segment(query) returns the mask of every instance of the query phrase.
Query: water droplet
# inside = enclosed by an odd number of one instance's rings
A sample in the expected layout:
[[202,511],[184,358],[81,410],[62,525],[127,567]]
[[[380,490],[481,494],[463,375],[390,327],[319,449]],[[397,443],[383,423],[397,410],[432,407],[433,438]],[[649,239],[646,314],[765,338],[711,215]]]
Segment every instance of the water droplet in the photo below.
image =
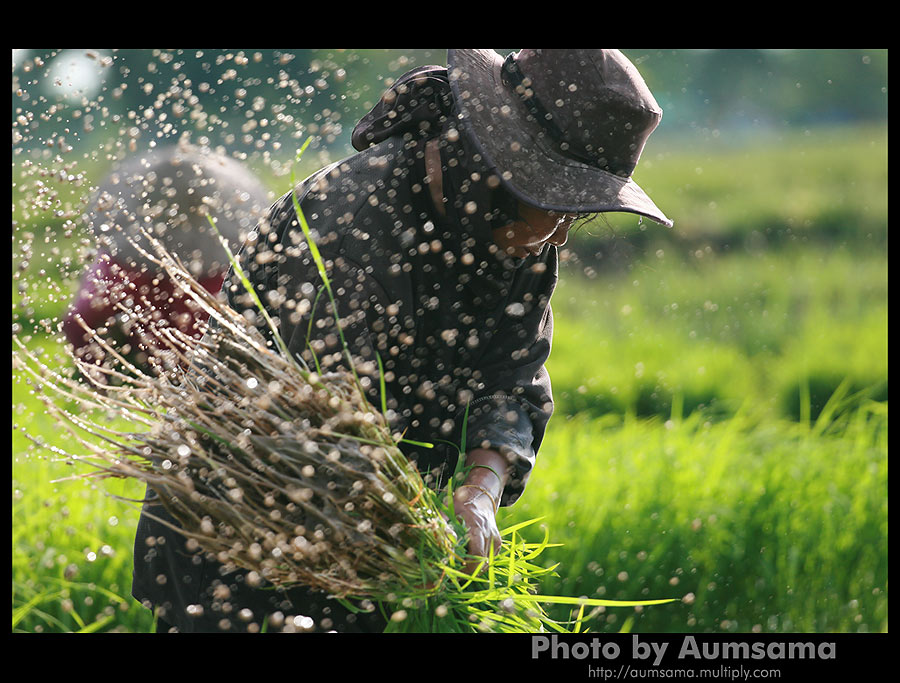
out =
[[293,622],[296,627],[306,630],[312,629],[314,625],[313,619],[307,616],[303,615],[299,615],[294,617]]

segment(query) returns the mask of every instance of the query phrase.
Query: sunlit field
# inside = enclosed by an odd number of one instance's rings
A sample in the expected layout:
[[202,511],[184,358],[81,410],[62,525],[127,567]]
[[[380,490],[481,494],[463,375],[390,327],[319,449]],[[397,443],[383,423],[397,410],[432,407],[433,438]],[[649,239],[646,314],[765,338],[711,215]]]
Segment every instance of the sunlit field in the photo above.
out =
[[[676,222],[672,230],[630,217],[613,217],[582,227],[562,252],[561,283],[553,297],[554,341],[549,363],[556,408],[525,495],[501,514],[501,524],[540,517],[552,543],[541,562],[559,565],[540,588],[547,594],[623,600],[676,599],[653,607],[599,609],[587,624],[599,632],[866,632],[887,630],[887,126],[800,131],[741,144],[717,138],[704,147],[667,142],[642,159],[638,180]],[[28,379],[14,369],[12,381],[12,548],[13,632],[145,632],[153,628],[153,615],[130,597],[133,540],[142,490],[137,484],[70,477],[86,471],[32,441],[70,448],[73,442],[45,411]],[[54,328],[75,290],[86,253],[84,228],[34,203],[38,180],[53,188],[52,180],[19,163],[13,194],[13,334],[55,369],[72,365]],[[288,189],[284,176],[265,179],[274,197]],[[66,182],[60,202],[77,201],[82,189]]]
[[883,403],[866,403],[836,420],[807,425],[744,414],[716,423],[696,413],[685,419],[574,419],[556,422],[525,498],[512,510],[514,518],[543,514],[555,541],[565,545],[549,551],[547,559],[559,562],[559,577],[544,588],[559,594],[621,599],[677,597],[681,603],[643,608],[635,614],[609,609],[597,616],[596,629],[618,631],[631,616],[633,630],[655,632],[867,632],[887,629],[887,463],[887,412]]

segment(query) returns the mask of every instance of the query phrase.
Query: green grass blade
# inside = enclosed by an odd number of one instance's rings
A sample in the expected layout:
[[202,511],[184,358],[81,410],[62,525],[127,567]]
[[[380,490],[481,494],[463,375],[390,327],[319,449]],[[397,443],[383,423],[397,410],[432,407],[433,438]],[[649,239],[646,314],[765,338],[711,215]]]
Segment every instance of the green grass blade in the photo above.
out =
[[417,441],[409,439],[402,438],[399,440],[401,443],[405,443],[422,447],[430,449],[435,447],[430,443]]
[[95,621],[88,625],[82,627],[77,633],[92,633],[96,632],[112,622],[115,617],[111,615]]
[[509,550],[509,560],[507,569],[508,573],[507,588],[511,587],[515,575],[516,563],[516,552],[517,548],[516,543],[515,531],[513,531],[509,542],[510,549]]
[[319,300],[324,290],[323,288],[319,288],[310,310],[310,319],[307,327],[306,342],[306,346],[313,358],[317,373],[321,376],[322,370],[317,355],[311,344],[313,325],[315,319],[315,315],[318,305]]
[[461,455],[460,460],[464,461],[466,452],[467,434],[467,427],[470,404],[471,403],[467,402],[463,417],[463,421],[460,446],[459,450]]
[[527,526],[532,525],[544,519],[544,515],[539,517],[533,518],[525,521],[519,522],[513,525],[507,527],[500,531],[501,536],[505,536]]
[[577,605],[584,604],[588,606],[619,607],[626,607],[645,606],[665,604],[677,601],[677,598],[633,601],[608,600],[588,598],[582,598],[563,596],[531,595],[532,594],[517,594],[509,596],[515,601],[544,603]]
[[583,624],[585,604],[581,604],[578,611],[575,621],[575,624],[573,630],[574,633],[579,633]]
[[12,613],[12,626],[13,628],[43,601],[54,599],[63,595],[63,591],[54,591],[50,589],[36,595],[23,605],[14,609]]
[[822,434],[831,422],[834,415],[839,409],[843,400],[849,391],[852,382],[850,377],[845,377],[829,398],[825,405],[820,412],[812,429],[813,433],[818,434]]
[[70,632],[69,626],[58,618],[44,611],[34,608],[30,614],[34,617],[37,617],[45,623],[55,628],[57,632]]
[[634,616],[629,616],[624,622],[621,629],[620,628],[619,633],[624,634],[630,633],[633,626],[634,620]]
[[257,309],[263,317],[279,349],[286,358],[293,359],[284,342],[277,327],[263,304],[249,279],[241,266],[239,261],[230,249],[226,240],[219,230],[214,219],[209,214],[207,217],[208,221],[215,231],[218,236],[231,264],[233,270],[240,279],[245,289],[252,298]]
[[387,406],[386,387],[383,363],[380,355],[376,350],[376,358],[379,370],[379,383],[381,406],[382,414],[387,414]]
[[[358,378],[349,347],[346,341],[340,321],[336,302],[324,261],[313,237],[304,213],[294,190],[297,184],[293,166],[291,172],[291,180],[292,186],[291,197],[294,210],[302,231],[307,240],[311,255],[321,278],[332,306],[332,312],[335,319],[336,327],[349,368],[361,393],[365,397],[365,392]],[[308,138],[298,152],[296,160],[298,162],[312,138]]]

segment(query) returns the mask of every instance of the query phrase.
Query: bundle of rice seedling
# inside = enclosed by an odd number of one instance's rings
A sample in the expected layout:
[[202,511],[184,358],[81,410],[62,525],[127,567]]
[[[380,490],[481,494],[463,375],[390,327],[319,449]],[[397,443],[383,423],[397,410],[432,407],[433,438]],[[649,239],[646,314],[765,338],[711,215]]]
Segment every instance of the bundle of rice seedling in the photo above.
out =
[[[128,312],[153,339],[148,372],[133,365],[99,332],[85,329],[113,362],[89,365],[73,357],[82,379],[73,379],[50,369],[24,348],[16,364],[31,374],[48,410],[89,452],[80,455],[43,443],[64,458],[90,464],[94,469],[83,476],[132,478],[146,484],[190,541],[228,567],[245,569],[274,586],[307,585],[352,605],[367,601],[380,605],[391,618],[389,630],[510,631],[566,630],[547,617],[540,602],[567,602],[582,607],[593,605],[649,604],[536,596],[536,580],[548,570],[534,560],[548,543],[526,543],[518,533],[521,524],[504,531],[503,549],[472,574],[466,573],[466,530],[454,516],[452,491],[433,491],[403,454],[383,414],[371,405],[352,366],[321,375],[290,356],[260,300],[256,303],[278,346],[273,350],[255,325],[202,287],[181,264],[148,235],[157,253],[153,260],[210,319],[202,339],[184,333],[153,312],[137,291]],[[87,418],[87,414],[114,415],[136,427],[124,433]],[[255,297],[238,261],[229,253],[236,274]],[[77,401],[77,413],[60,406],[54,397]],[[307,228],[299,207],[294,204],[302,225]]]
[[47,401],[48,409],[75,430],[100,436],[100,442],[78,438],[93,456],[77,458],[95,464],[103,476],[132,477],[147,483],[189,538],[233,565],[255,570],[275,586],[301,582],[341,596],[375,596],[389,575],[400,584],[422,582],[422,569],[417,555],[424,545],[433,558],[455,553],[457,538],[425,492],[424,482],[400,451],[383,416],[368,404],[353,374],[343,370],[320,376],[268,347],[261,333],[246,319],[204,290],[174,259],[160,259],[170,277],[210,314],[213,323],[200,341],[151,319],[144,321],[144,330],[163,342],[151,361],[158,371],[149,375],[130,363],[98,332],[85,329],[116,364],[92,365],[73,359],[85,381],[73,380],[31,362],[43,386],[78,401],[79,406],[119,415],[143,427],[142,431],[118,433]]

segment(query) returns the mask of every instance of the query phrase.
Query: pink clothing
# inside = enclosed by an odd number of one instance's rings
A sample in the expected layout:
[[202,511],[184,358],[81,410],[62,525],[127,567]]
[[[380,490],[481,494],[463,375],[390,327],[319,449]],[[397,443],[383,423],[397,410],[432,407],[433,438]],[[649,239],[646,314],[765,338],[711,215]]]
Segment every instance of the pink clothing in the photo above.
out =
[[[89,361],[93,359],[90,336],[75,319],[79,315],[88,327],[93,330],[106,326],[109,332],[102,337],[115,342],[114,346],[130,345],[123,355],[129,355],[148,345],[159,348],[164,344],[135,322],[135,316],[118,307],[119,302],[126,309],[150,306],[154,308],[153,319],[167,320],[169,324],[196,338],[201,337],[202,331],[198,329],[206,319],[206,314],[165,275],[149,270],[137,270],[121,264],[107,255],[101,255],[84,274],[80,288],[63,322],[63,331],[68,341],[73,344],[76,354]],[[218,293],[225,277],[223,273],[200,279],[200,284],[211,293]]]

